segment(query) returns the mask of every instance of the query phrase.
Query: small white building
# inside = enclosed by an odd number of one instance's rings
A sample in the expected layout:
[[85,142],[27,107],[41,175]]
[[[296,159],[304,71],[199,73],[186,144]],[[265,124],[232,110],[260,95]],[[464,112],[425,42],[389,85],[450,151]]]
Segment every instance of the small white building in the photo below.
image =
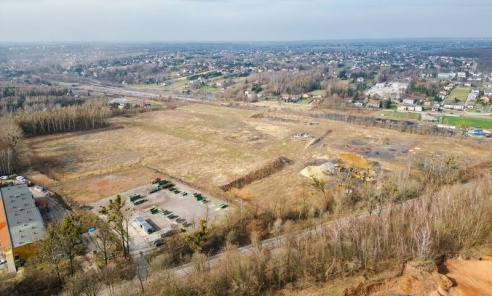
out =
[[407,98],[408,99],[403,99],[402,103],[406,105],[414,105],[415,103],[415,99],[411,99]]

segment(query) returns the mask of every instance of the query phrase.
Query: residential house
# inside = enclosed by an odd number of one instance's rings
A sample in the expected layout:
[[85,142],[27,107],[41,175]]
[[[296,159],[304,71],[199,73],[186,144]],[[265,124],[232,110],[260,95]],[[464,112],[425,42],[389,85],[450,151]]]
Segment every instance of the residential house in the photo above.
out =
[[440,99],[441,98],[443,100],[445,99],[448,94],[448,92],[444,90],[442,91],[440,91],[438,95]]
[[300,95],[293,95],[285,94],[281,96],[282,101],[287,102],[298,102],[302,96]]
[[465,109],[465,106],[464,105],[454,104],[445,104],[444,107],[446,109],[463,110]]

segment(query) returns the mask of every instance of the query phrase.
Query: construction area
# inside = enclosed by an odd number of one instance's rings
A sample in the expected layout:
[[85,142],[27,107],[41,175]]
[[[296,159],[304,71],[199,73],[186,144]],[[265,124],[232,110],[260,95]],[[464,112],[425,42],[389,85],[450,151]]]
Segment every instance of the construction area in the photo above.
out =
[[[157,178],[149,184],[119,194],[125,201],[125,207],[123,210],[128,216],[130,224],[129,232],[130,236],[130,247],[132,254],[139,254],[140,251],[144,252],[157,246],[156,241],[164,237],[172,235],[181,231],[192,230],[198,225],[199,220],[204,219],[209,223],[213,223],[227,212],[230,206],[217,198],[198,192],[188,186],[169,179],[163,179]],[[87,205],[88,209],[99,215],[100,206],[107,206],[110,200],[117,196],[111,196],[109,197]]]

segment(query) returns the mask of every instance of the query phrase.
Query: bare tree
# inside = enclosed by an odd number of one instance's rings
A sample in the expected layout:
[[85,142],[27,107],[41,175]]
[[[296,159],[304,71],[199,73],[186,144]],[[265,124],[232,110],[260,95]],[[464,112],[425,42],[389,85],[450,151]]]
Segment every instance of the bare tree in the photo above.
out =
[[130,211],[127,207],[125,210],[125,200],[118,194],[115,199],[110,200],[108,206],[101,206],[100,213],[107,216],[108,221],[113,228],[118,234],[120,238],[120,242],[123,249],[124,256],[126,259],[130,259],[129,240],[129,234],[128,230],[129,226],[129,221],[131,217],[128,212]]
[[98,250],[103,253],[103,259],[106,267],[108,265],[108,261],[110,256],[111,249],[115,241],[114,233],[110,229],[107,223],[103,221],[98,219],[96,223],[96,231],[89,234],[93,237],[93,242]]

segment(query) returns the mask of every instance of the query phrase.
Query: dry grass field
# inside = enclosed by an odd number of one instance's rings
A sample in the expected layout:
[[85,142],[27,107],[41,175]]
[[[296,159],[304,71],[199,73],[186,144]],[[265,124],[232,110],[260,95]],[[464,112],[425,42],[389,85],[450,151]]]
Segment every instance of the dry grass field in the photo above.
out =
[[[112,126],[117,127],[99,131],[39,137],[27,140],[28,154],[35,170],[40,171],[29,176],[34,180],[85,204],[147,183],[155,177],[165,175],[172,176],[209,193],[219,195],[223,194],[220,187],[257,170],[282,156],[292,161],[281,170],[232,192],[259,205],[279,211],[318,199],[320,194],[314,190],[310,179],[299,174],[310,162],[319,158],[336,159],[341,153],[350,153],[362,156],[373,162],[378,162],[383,169],[391,171],[401,169],[411,157],[428,156],[435,152],[455,154],[464,163],[490,158],[490,148],[488,144],[450,138],[421,136],[382,129],[288,114],[277,111],[261,112],[202,104],[190,104],[175,109],[144,113],[129,118],[121,117],[111,119]],[[307,138],[294,138],[297,133],[309,133]],[[321,136],[321,140],[310,146],[313,140]],[[312,126],[305,123],[314,121],[320,123]]]

